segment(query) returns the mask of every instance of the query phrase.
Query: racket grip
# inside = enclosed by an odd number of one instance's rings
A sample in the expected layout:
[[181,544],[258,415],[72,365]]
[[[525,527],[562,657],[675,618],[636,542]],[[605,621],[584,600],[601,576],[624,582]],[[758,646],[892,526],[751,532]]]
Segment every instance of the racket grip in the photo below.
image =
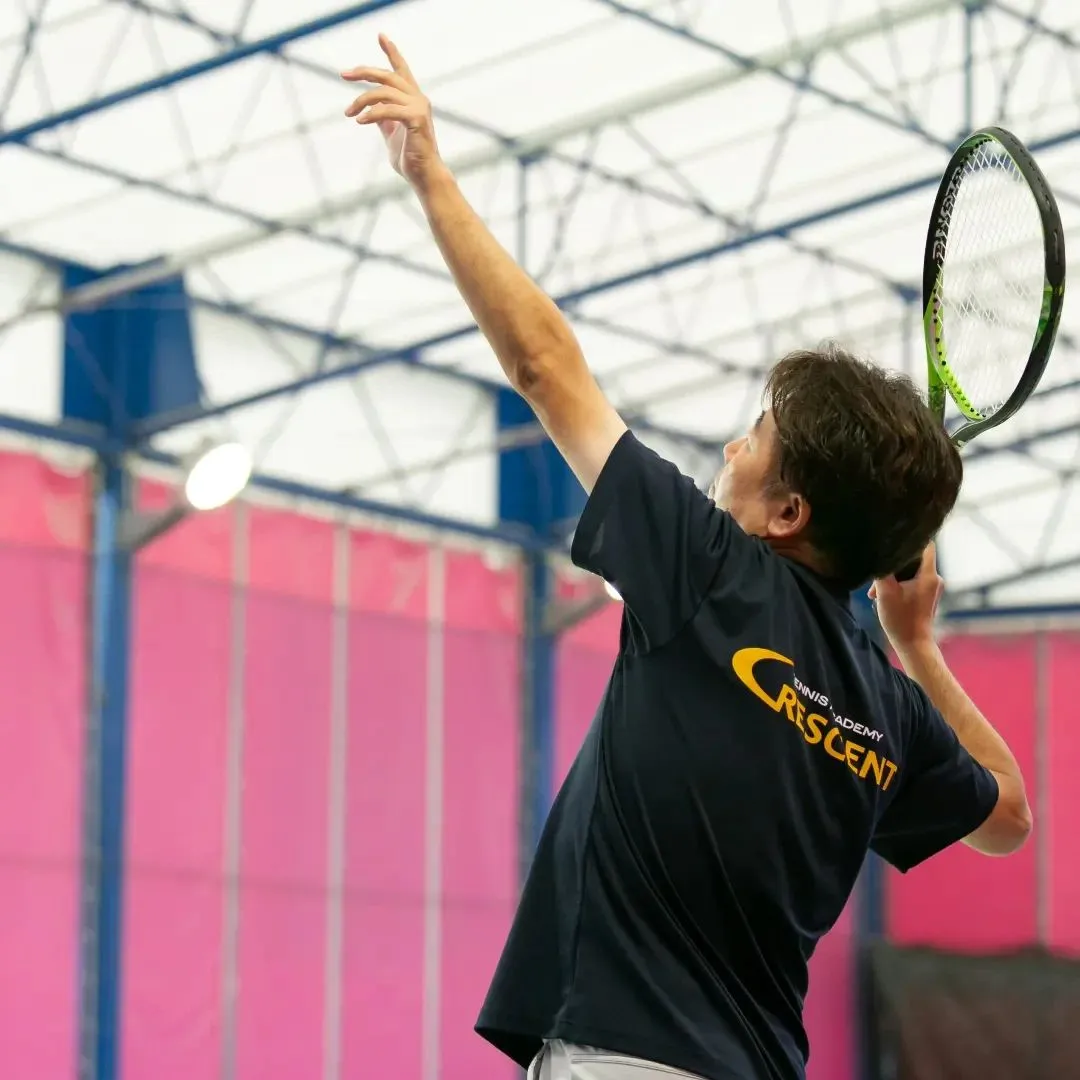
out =
[[921,558],[916,558],[904,566],[898,571],[894,575],[898,581],[904,582],[912,580],[917,575],[921,565]]

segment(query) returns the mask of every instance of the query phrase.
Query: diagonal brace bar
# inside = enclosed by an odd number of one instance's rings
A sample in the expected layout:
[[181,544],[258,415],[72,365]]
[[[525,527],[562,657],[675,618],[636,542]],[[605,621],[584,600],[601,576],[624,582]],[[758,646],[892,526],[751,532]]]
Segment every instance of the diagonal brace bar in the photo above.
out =
[[262,53],[275,52],[286,45],[400,3],[405,0],[365,0],[311,21],[293,26],[263,38],[248,42],[200,61],[65,109],[14,128],[0,131],[0,144],[24,142],[36,135],[101,112],[134,99],[231,65]]
[[[708,246],[610,278],[595,282],[553,298],[560,307],[567,308],[587,299],[636,282],[653,278],[748,247],[761,241],[781,236],[936,187],[940,180],[940,173],[936,172],[897,186],[815,211],[775,226],[750,231]],[[223,414],[237,408],[263,402],[332,380],[356,373],[375,364],[401,360],[408,361],[426,350],[460,340],[479,331],[474,322],[398,349],[375,352],[331,369],[315,373],[303,379],[267,389],[255,396],[217,405],[201,414],[199,418]],[[1038,153],[1080,138],[1079,128],[1038,141],[1031,146],[1032,153]],[[196,417],[164,417],[138,429],[139,438],[144,438]]]
[[[750,72],[725,70],[699,73],[662,88],[649,88],[612,105],[576,114],[567,120],[517,140],[513,146],[486,147],[449,163],[452,170],[458,177],[497,165],[509,159],[540,155],[555,144],[579,134],[687,100],[745,79]],[[256,244],[267,238],[263,229],[252,229],[221,237],[171,254],[157,264],[125,270],[65,297],[65,310],[93,306],[109,298],[181,273],[188,268]],[[281,230],[305,226],[355,213],[381,202],[406,198],[409,186],[396,177],[304,209],[280,219]],[[793,50],[760,59],[761,65],[772,68],[847,45],[881,31],[882,17],[878,14],[842,26]],[[906,25],[955,6],[956,0],[915,0],[911,4],[888,14],[888,25]]]

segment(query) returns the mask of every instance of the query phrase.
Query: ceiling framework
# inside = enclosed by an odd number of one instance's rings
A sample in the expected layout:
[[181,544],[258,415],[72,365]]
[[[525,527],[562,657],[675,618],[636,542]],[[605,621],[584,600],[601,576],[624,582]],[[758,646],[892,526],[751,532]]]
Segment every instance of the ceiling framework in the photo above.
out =
[[[987,122],[1012,127],[1034,150],[1058,195],[1069,243],[1080,242],[1080,10],[1066,0],[767,0],[748,14],[704,0],[550,0],[522,17],[497,0],[392,0],[304,5],[305,22],[285,0],[88,0],[57,6],[32,0],[0,18],[0,176],[9,195],[0,209],[0,243],[9,250],[94,266],[103,276],[66,296],[29,296],[18,317],[90,307],[181,272],[207,343],[232,334],[254,358],[242,373],[207,354],[207,409],[161,419],[141,432],[152,448],[182,448],[215,416],[245,421],[272,463],[298,448],[305,401],[352,412],[375,446],[355,472],[333,483],[371,498],[422,504],[455,469],[498,452],[483,406],[502,379],[440,261],[410,194],[387,169],[378,140],[344,122],[340,68],[369,59],[378,29],[397,38],[435,103],[441,146],[482,217],[568,314],[606,391],[646,438],[702,479],[715,467],[720,447],[754,413],[763,372],[782,351],[830,336],[919,378],[923,362],[917,284],[925,220],[944,164],[960,136]],[[965,493],[941,543],[955,603],[974,606],[1080,601],[1080,352],[1071,302],[1044,389],[1013,422],[968,449]],[[446,400],[445,436],[418,442],[407,393]],[[71,73],[73,49],[104,59]]]

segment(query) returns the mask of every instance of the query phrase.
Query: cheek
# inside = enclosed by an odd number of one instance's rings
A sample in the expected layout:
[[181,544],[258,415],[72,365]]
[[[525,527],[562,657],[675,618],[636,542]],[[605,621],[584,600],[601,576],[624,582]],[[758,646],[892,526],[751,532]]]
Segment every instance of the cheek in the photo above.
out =
[[720,486],[724,491],[730,495],[736,494],[744,487],[742,470],[735,461],[729,463],[722,473],[720,479]]

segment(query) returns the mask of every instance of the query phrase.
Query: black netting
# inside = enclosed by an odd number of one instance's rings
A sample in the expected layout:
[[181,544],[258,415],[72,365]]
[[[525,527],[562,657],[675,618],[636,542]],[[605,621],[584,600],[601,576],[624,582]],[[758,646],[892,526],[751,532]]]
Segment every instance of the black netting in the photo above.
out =
[[874,1059],[881,1080],[1080,1080],[1080,962],[1033,950],[990,956],[959,955],[928,949],[903,948],[881,943],[871,949],[868,960],[872,1009]]

